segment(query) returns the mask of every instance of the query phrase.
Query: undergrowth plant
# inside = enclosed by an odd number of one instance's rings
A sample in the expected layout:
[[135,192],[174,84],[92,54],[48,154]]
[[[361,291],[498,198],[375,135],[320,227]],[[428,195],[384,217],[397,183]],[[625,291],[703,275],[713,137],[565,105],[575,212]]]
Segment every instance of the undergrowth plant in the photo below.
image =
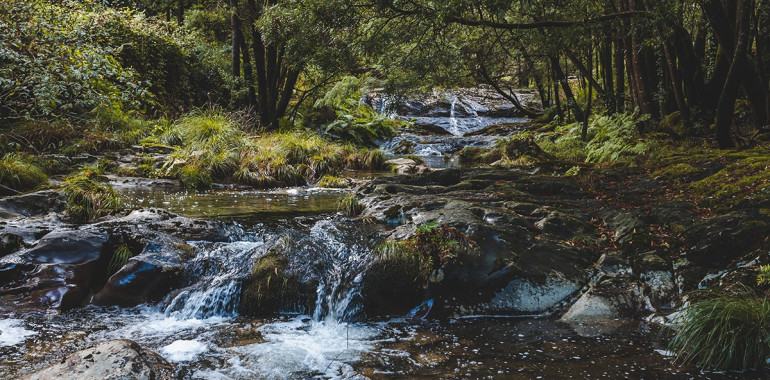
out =
[[[7,153],[0,160],[0,185],[15,191],[21,192],[31,190],[47,182],[48,178],[44,170],[38,166],[26,157],[17,153]],[[5,192],[0,189],[0,194]]]
[[670,349],[675,352],[679,362],[692,363],[702,368],[718,370],[760,368],[770,354],[770,301],[765,297],[760,297],[745,289],[734,295],[710,296],[693,302],[683,310],[681,323],[669,344]]
[[258,136],[246,132],[247,119],[240,115],[233,115],[220,110],[198,111],[183,118],[162,134],[160,142],[176,146],[178,150],[164,163],[163,174],[179,178],[189,188],[199,188],[214,181],[232,182],[262,188],[303,185],[308,182],[317,180],[326,175],[334,175],[345,169],[381,169],[385,167],[386,157],[382,151],[359,148],[352,144],[334,143],[312,131],[298,129],[263,134]]
[[88,222],[96,219],[116,210],[120,207],[119,199],[116,193],[109,184],[100,183],[97,171],[92,168],[86,168],[78,174],[74,176],[66,178],[62,185],[62,190],[65,194],[67,203],[66,210],[67,215],[73,220],[77,222]]
[[465,257],[479,254],[479,246],[460,230],[450,226],[441,226],[436,221],[418,226],[413,237],[404,241],[396,242],[387,242],[375,249],[382,261],[399,263],[397,265],[414,269],[418,276],[415,280],[425,288],[432,282],[440,282],[440,271],[450,264],[458,263]]
[[107,276],[109,277],[118,272],[127,262],[133,255],[133,254],[129,248],[126,244],[121,244],[116,248],[111,257],[107,269]]

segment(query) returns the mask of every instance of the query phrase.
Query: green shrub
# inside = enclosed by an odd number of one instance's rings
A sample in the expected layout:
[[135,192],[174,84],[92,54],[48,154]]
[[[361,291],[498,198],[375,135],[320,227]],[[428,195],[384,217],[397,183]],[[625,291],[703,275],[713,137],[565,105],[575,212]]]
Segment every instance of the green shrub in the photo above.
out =
[[97,181],[98,176],[94,171],[86,170],[76,176],[68,178],[63,182],[62,189],[66,196],[67,203],[66,212],[70,218],[77,222],[88,222],[94,220],[118,209],[120,205],[117,195],[109,184],[102,184]]
[[398,120],[391,119],[384,115],[378,113],[367,104],[361,102],[362,93],[371,85],[372,80],[368,77],[358,78],[350,76],[343,78],[332,87],[324,96],[315,103],[315,108],[321,110],[333,110],[336,114],[336,120],[329,123],[324,127],[325,132],[341,139],[363,146],[374,146],[375,140],[397,136],[397,127],[408,124]]
[[349,184],[347,179],[333,176],[326,174],[317,182],[316,186],[323,188],[348,188]]
[[0,118],[22,119],[51,118],[87,113],[96,108],[113,106],[121,108],[140,108],[141,104],[150,100],[149,92],[134,70],[124,68],[115,57],[120,52],[121,46],[101,43],[108,35],[107,29],[103,27],[105,20],[131,19],[131,15],[118,11],[102,8],[89,3],[72,1],[62,5],[41,0],[0,2],[0,95],[3,99],[0,109]]
[[702,368],[717,370],[758,368],[763,365],[770,352],[770,301],[766,298],[759,298],[751,294],[746,290],[737,295],[711,297],[695,301],[684,309],[681,323],[669,345],[671,350],[675,352],[679,361],[695,364]]
[[181,168],[177,174],[177,177],[185,189],[200,190],[210,189],[213,185],[213,181],[210,175],[205,171],[194,165],[188,165]]
[[47,182],[47,174],[38,166],[18,153],[9,153],[4,155],[0,161],[0,185],[21,192],[31,190]]

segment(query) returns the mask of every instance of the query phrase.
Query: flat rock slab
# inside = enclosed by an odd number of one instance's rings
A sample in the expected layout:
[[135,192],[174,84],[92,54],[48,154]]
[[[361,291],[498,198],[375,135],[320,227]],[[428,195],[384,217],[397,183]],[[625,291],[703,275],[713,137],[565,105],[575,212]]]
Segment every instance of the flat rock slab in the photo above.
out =
[[40,371],[22,378],[24,380],[63,380],[67,379],[90,380],[125,379],[148,380],[164,380],[173,378],[174,366],[168,362],[156,353],[142,348],[135,342],[128,340],[114,340],[98,344],[93,347],[73,353],[65,358],[61,363],[55,364]]

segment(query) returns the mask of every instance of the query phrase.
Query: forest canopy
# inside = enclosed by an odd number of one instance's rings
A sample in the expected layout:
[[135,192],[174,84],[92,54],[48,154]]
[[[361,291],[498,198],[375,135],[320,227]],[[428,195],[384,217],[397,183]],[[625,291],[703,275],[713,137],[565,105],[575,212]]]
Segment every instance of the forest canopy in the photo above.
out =
[[[254,0],[206,1],[187,0],[147,1],[26,0],[0,3],[0,118],[8,124],[24,120],[76,118],[106,107],[150,115],[178,115],[209,103],[231,109],[253,109],[258,126],[278,129],[281,119],[313,118],[313,105],[340,79],[350,75],[375,79],[386,91],[397,96],[437,86],[450,87],[488,84],[531,118],[588,123],[592,115],[639,112],[652,118],[641,126],[642,132],[661,131],[676,137],[710,136],[724,149],[765,131],[770,115],[770,4],[764,1],[683,0],[511,1]],[[535,88],[542,107],[530,108],[513,94],[513,88]]]

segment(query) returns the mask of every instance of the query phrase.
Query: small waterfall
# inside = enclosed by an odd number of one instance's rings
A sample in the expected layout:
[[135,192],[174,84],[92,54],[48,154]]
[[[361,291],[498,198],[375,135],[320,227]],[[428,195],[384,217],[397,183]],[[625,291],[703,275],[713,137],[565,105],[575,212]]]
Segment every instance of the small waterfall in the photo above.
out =
[[351,244],[349,240],[343,239],[346,234],[328,219],[317,223],[310,231],[310,238],[319,243],[322,248],[319,252],[322,272],[319,276],[320,281],[317,291],[316,307],[313,316],[313,320],[319,322],[338,322],[355,320],[360,310],[360,286],[363,273],[368,266],[371,260],[367,259],[368,248],[363,244]]
[[187,276],[191,285],[172,296],[163,311],[166,316],[181,319],[204,319],[212,317],[232,317],[236,315],[241,293],[241,282],[249,273],[254,256],[260,253],[263,242],[238,241],[230,243],[202,243],[196,247],[196,256],[189,261],[186,266]]
[[456,116],[456,105],[459,98],[455,96],[451,102],[450,113],[450,120],[449,118],[450,126],[448,131],[454,135],[461,136],[463,133],[460,128],[460,124]]

